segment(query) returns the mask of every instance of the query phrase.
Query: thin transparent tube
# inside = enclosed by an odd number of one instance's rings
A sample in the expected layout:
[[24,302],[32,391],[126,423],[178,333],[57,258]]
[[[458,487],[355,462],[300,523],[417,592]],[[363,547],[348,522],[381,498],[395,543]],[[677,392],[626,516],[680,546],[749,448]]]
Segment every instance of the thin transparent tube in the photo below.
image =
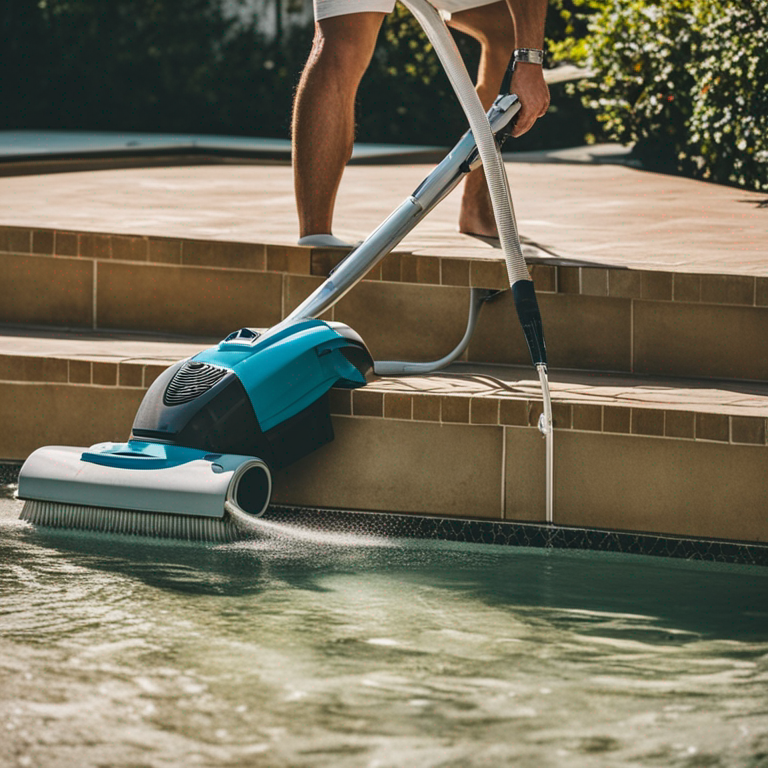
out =
[[[443,66],[470,124],[483,165],[492,203],[494,215],[506,263],[510,286],[521,280],[530,280],[528,270],[522,253],[508,181],[499,150],[485,112],[454,41],[436,9],[426,0],[401,0],[421,25],[434,48]],[[545,485],[546,506],[545,513],[547,523],[553,524],[554,464],[552,407],[546,364],[536,364],[542,390],[543,412],[539,427],[546,440],[546,475]]]

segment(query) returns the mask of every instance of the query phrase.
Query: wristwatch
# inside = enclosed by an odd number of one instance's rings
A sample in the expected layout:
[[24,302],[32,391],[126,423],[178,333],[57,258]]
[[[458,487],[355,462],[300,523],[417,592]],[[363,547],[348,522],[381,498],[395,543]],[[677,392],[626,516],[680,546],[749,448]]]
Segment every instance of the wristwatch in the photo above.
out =
[[521,62],[543,65],[544,59],[544,54],[543,50],[531,48],[519,48],[514,50],[513,55],[513,59],[514,63]]

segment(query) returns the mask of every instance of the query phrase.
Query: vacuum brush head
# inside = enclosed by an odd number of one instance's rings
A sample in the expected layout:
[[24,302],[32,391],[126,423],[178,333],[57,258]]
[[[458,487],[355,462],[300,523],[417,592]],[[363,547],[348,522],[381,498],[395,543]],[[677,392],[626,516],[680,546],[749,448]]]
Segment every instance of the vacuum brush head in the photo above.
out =
[[89,449],[59,446],[37,449],[25,463],[19,477],[18,497],[26,502],[20,518],[39,526],[188,540],[222,542],[253,536],[255,527],[252,521],[266,510],[271,496],[271,473],[264,461],[253,457],[211,453],[177,446],[131,441],[123,444],[103,443]]

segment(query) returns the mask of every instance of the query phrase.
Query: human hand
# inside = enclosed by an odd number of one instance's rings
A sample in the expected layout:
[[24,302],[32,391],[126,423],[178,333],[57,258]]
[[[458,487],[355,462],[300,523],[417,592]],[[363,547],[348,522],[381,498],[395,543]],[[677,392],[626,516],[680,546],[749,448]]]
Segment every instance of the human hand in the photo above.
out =
[[533,126],[537,119],[545,114],[549,106],[550,100],[549,89],[544,79],[542,66],[538,64],[523,62],[517,62],[512,76],[509,92],[517,95],[521,105],[514,128],[511,135],[516,138],[524,134]]

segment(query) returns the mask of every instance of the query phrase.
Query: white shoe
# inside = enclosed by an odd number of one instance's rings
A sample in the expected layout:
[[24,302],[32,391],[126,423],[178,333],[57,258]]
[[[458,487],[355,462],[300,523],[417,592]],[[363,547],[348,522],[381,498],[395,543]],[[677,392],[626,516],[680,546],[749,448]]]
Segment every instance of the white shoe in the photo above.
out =
[[341,248],[349,250],[355,249],[356,245],[351,243],[346,242],[330,234],[316,234],[302,237],[298,240],[297,244],[301,246],[323,247],[330,248]]

